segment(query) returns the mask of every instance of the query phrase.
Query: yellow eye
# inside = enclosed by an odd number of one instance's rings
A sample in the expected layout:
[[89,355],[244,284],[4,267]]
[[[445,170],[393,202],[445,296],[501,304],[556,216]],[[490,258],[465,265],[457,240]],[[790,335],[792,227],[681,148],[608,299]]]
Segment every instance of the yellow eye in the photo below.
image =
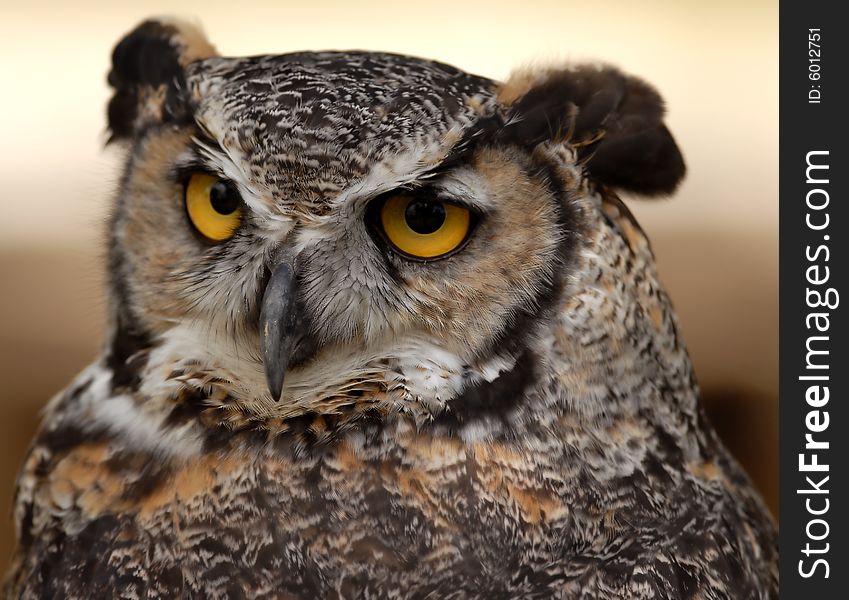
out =
[[217,177],[202,173],[195,173],[191,177],[186,187],[185,196],[186,209],[191,222],[198,231],[207,238],[213,241],[223,241],[231,237],[241,221],[241,202],[238,193],[229,185]]
[[388,198],[381,207],[380,218],[383,229],[387,238],[400,252],[416,258],[435,258],[447,254],[462,244],[466,238],[470,227],[470,210],[451,203],[430,199],[424,199],[403,195],[396,195]]

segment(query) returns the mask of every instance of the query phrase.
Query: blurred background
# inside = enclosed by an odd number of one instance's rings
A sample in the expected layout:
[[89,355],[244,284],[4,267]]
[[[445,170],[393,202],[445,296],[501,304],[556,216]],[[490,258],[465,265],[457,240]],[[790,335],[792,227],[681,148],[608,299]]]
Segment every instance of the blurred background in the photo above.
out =
[[0,570],[5,568],[13,537],[10,509],[15,473],[38,422],[39,409],[100,351],[104,317],[102,242],[105,219],[119,173],[117,154],[104,148],[105,108],[109,95],[105,80],[114,43],[146,16],[168,14],[197,19],[224,56],[326,49],[386,50],[437,59],[482,75],[502,79],[515,67],[530,64],[590,60],[610,62],[655,84],[668,103],[668,124],[688,160],[688,177],[673,200],[627,201],[653,242],[661,275],[677,309],[712,420],[777,514],[778,364],[778,187],[778,2],[765,0],[682,2],[674,0],[614,1],[532,0],[394,2],[386,0],[347,2],[239,2],[203,1],[127,3],[76,1],[4,4],[0,21],[0,72],[4,73],[0,108],[0,161],[2,216],[0,220],[0,381],[0,410]]

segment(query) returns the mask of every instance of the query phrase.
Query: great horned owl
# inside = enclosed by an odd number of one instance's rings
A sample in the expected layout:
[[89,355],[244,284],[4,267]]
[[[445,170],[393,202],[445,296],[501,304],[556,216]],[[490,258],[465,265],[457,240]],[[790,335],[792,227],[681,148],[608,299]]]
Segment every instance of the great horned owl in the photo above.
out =
[[663,122],[663,102],[652,87],[613,68],[591,66],[523,71],[502,84],[429,60],[369,52],[325,52],[222,59],[194,27],[163,20],[143,22],[114,49],[108,121],[112,140],[127,152],[108,232],[110,300],[108,337],[103,354],[51,403],[19,477],[15,515],[19,540],[6,591],[22,598],[777,598],[776,532],[756,492],[703,417],[693,372],[645,235],[615,193],[616,188],[648,196],[672,192],[684,172],[684,161]]

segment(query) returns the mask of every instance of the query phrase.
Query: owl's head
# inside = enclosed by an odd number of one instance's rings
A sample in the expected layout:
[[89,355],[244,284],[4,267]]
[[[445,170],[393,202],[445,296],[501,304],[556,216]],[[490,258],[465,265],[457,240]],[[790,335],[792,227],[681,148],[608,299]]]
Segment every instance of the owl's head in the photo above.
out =
[[112,140],[126,147],[127,160],[110,227],[112,322],[109,358],[118,385],[152,395],[190,386],[207,391],[208,399],[259,414],[333,413],[364,405],[389,410],[422,407],[431,414],[492,401],[494,381],[505,394],[526,387],[569,322],[569,301],[634,264],[612,255],[606,273],[595,272],[586,257],[599,254],[599,223],[611,222],[600,201],[618,188],[645,195],[671,193],[685,172],[681,155],[662,121],[663,102],[651,87],[614,69],[593,66],[523,72],[502,84],[435,62],[396,55],[361,52],[308,53],[223,59],[195,28],[175,22],[147,21],[126,36],[115,49],[109,81],[115,92],[107,110]]

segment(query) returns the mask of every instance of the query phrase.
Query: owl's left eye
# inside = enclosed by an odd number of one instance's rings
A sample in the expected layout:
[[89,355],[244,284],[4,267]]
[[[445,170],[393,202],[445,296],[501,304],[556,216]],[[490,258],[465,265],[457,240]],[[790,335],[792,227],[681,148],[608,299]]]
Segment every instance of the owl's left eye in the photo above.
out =
[[204,173],[193,173],[185,187],[185,202],[187,214],[194,227],[204,236],[212,241],[219,242],[231,238],[242,219],[241,198],[232,185],[217,177]]
[[428,197],[403,194],[394,194],[385,199],[379,206],[379,224],[385,236],[394,248],[402,254],[415,259],[435,259],[448,255],[457,249],[467,240],[472,224],[471,214],[469,209],[450,202]]

